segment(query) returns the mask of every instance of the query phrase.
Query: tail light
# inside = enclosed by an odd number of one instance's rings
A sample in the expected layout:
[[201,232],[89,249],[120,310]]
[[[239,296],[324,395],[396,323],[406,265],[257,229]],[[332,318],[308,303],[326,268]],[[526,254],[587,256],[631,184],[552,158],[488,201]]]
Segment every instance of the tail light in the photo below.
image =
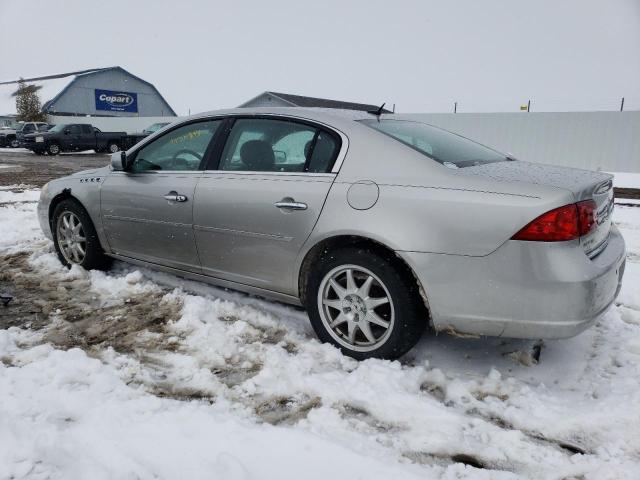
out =
[[588,200],[574,204],[566,205],[547,212],[541,215],[528,224],[512,237],[513,240],[538,241],[549,242],[573,240],[588,234],[597,227],[596,216],[597,207],[593,200]]

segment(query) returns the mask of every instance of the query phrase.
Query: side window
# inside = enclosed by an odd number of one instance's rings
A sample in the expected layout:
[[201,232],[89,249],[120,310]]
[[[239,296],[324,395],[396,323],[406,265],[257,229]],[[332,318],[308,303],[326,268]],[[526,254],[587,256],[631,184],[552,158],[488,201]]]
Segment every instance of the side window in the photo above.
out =
[[80,126],[78,125],[71,125],[67,128],[70,132],[70,134],[80,134],[81,132]]
[[334,136],[320,130],[314,144],[309,146],[313,149],[309,153],[310,155],[308,169],[309,172],[318,173],[322,173],[329,172],[339,151],[339,145]]
[[82,130],[82,133],[85,134],[92,134],[93,132],[92,127],[89,125],[83,125],[81,126]]
[[24,128],[23,129],[23,133],[27,134],[29,133],[33,133],[35,130],[35,128],[33,124],[25,124]]
[[[233,126],[221,157],[219,169],[229,171],[284,172],[326,172],[335,158],[336,142],[331,135],[313,126],[292,121],[269,119],[237,119]],[[321,138],[321,147],[315,152]]]
[[220,119],[193,123],[180,127],[165,134],[144,147],[137,152],[132,167],[132,172],[156,171],[160,170],[179,171],[197,170],[210,144],[222,122]]
[[39,125],[38,126],[38,131],[47,131],[48,129],[48,125],[46,124],[41,124]]

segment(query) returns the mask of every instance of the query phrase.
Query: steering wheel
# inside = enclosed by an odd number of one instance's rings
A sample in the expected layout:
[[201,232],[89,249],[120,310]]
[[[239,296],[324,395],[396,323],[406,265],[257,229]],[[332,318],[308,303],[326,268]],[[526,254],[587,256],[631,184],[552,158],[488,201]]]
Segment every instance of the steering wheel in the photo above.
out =
[[178,150],[173,156],[172,159],[173,161],[177,160],[180,155],[185,154],[191,155],[198,159],[200,161],[202,160],[203,156],[197,152],[189,149],[180,149],[182,150]]

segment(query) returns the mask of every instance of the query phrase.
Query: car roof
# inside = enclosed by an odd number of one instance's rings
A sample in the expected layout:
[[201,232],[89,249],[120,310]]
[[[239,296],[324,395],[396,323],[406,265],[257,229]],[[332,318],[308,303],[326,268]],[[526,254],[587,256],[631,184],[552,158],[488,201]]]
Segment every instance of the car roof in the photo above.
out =
[[[374,114],[363,111],[350,110],[344,109],[320,108],[286,107],[252,107],[246,108],[239,108],[211,111],[205,112],[187,117],[187,119],[194,119],[219,115],[283,115],[314,120],[326,123],[331,125],[334,121],[343,122],[377,118]],[[382,114],[379,118],[393,117],[394,114]]]

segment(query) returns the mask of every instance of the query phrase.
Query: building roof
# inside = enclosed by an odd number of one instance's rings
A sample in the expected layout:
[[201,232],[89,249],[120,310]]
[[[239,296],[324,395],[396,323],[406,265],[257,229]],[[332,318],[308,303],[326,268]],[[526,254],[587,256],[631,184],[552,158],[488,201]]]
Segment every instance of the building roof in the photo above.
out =
[[[270,95],[276,97],[285,102],[291,104],[291,106],[312,108],[316,107],[321,108],[344,109],[348,110],[369,111],[377,111],[380,107],[380,105],[367,104],[312,97],[282,93],[278,92],[267,91],[240,105],[241,108],[249,104],[254,100],[264,95]],[[391,113],[391,110],[383,109],[383,113]]]
[[[166,104],[172,115],[176,117],[176,114],[154,85],[136,76],[119,66],[96,68],[51,75],[21,79],[28,83],[34,83],[42,88],[39,91],[39,95],[43,103],[42,107],[43,112],[67,91],[78,77],[83,77],[97,74],[106,71],[119,71],[151,87],[162,101]],[[15,112],[15,99],[12,95],[17,89],[17,85],[20,80],[0,81],[0,114],[3,114]],[[70,80],[71,76],[75,77]]]

